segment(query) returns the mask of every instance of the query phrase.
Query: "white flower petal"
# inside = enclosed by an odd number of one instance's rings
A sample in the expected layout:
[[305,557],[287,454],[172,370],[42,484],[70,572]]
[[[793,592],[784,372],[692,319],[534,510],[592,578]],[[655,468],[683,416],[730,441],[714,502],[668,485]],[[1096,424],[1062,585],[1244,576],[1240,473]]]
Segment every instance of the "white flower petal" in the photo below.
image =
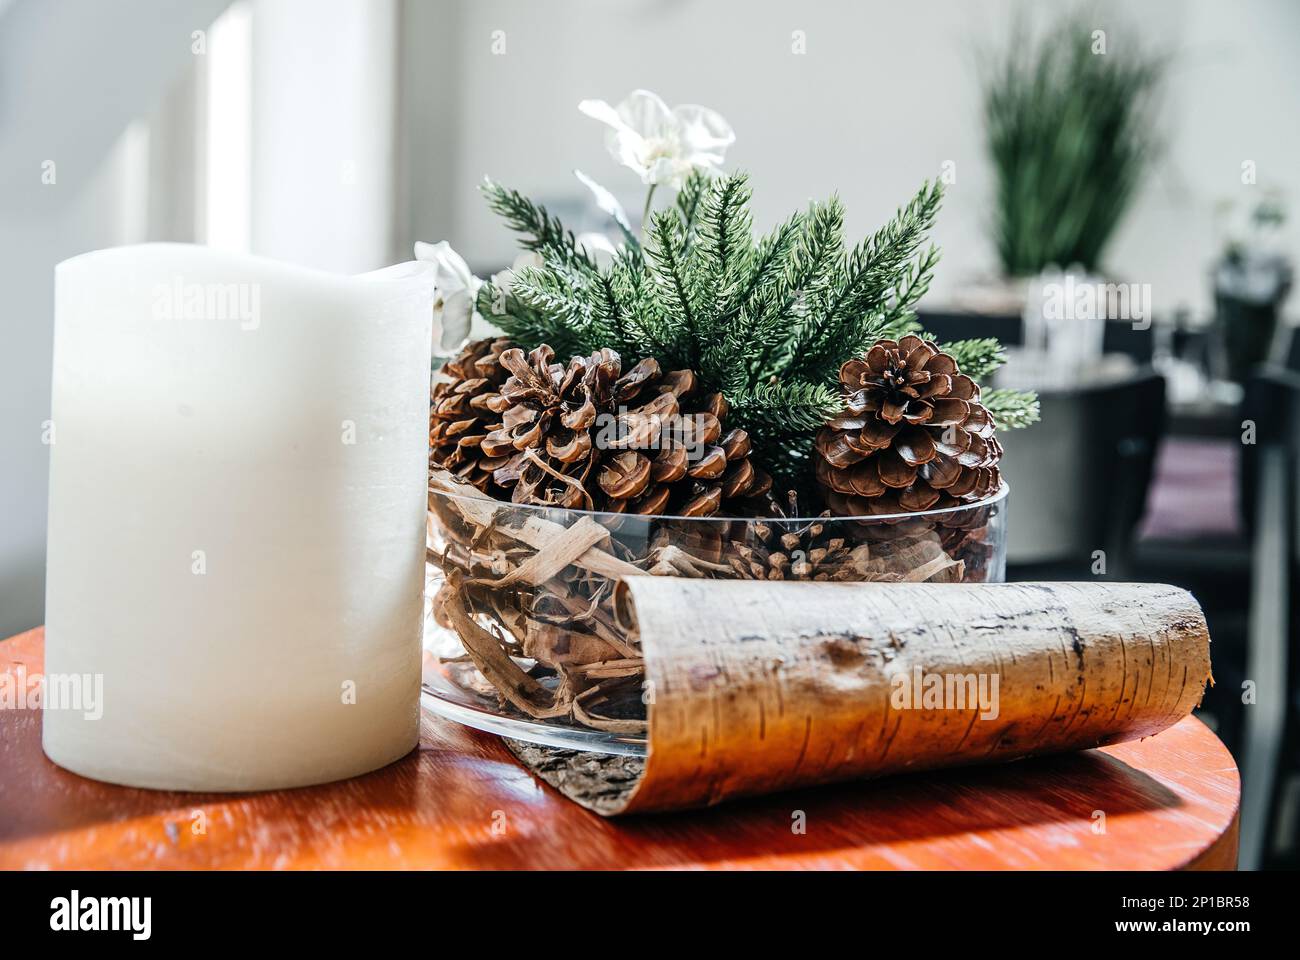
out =
[[434,335],[438,338],[441,354],[450,355],[458,351],[468,339],[474,314],[474,299],[466,289],[445,296],[440,314],[435,311],[434,324]]
[[626,125],[615,108],[605,101],[601,100],[584,100],[579,103],[578,108],[584,114],[617,129],[626,129]]
[[469,270],[465,260],[452,249],[448,241],[443,240],[436,243],[430,243],[418,241],[414,244],[414,252],[417,260],[433,262],[441,265],[448,264],[457,266],[468,276]]
[[416,242],[414,249],[416,260],[433,262],[437,268],[435,283],[441,292],[448,295],[461,290],[476,292],[481,283],[471,272],[465,260],[453,250],[447,241],[441,241],[435,244]]
[[631,230],[630,222],[622,205],[612,193],[580,170],[574,169],[575,175],[592,193],[599,208],[612,217],[622,226],[626,229]]
[[606,149],[617,162],[632,169],[640,175],[644,174],[645,166],[641,159],[647,151],[645,142],[638,132],[628,126],[615,108],[602,100],[584,100],[579,103],[579,110],[586,115],[600,121],[609,127],[605,134]]
[[650,182],[645,179],[648,168],[643,158],[651,152],[646,141],[634,132],[607,130],[605,136],[605,144],[608,152],[618,163],[631,169],[639,175],[643,182]]
[[683,138],[689,142],[695,142],[712,145],[718,149],[724,149],[734,144],[736,138],[733,128],[718,112],[702,106],[689,104],[676,106],[672,111],[681,126]]
[[618,104],[616,111],[622,123],[645,139],[661,137],[675,129],[677,122],[672,111],[662,99],[652,92],[642,89],[633,91]]
[[500,329],[492,324],[489,319],[478,313],[474,313],[468,339],[476,340],[501,337],[503,333]]
[[682,153],[695,166],[716,166],[723,162],[726,149],[735,142],[735,133],[729,123],[716,111],[697,105],[681,105],[672,110],[679,123]]
[[654,161],[642,176],[643,184],[667,185],[674,189],[679,189],[690,172],[692,165],[680,157],[672,156],[661,156]]

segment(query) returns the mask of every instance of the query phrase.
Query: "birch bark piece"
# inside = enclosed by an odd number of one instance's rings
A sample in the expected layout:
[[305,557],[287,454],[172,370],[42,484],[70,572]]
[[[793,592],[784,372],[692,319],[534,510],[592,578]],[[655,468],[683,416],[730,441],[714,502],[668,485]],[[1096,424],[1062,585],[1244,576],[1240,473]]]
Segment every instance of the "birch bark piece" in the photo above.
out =
[[[605,815],[702,807],[736,797],[886,774],[1071,751],[1150,736],[1173,725],[1198,705],[1210,673],[1209,638],[1203,614],[1189,592],[1167,585],[1107,583],[912,584],[727,581],[637,576],[625,580],[639,628],[648,681],[648,754],[641,774],[624,759],[509,744],[535,774],[578,802]],[[936,704],[911,695],[934,686],[930,676],[972,695],[962,706],[952,694]],[[971,703],[981,677],[991,698]]]

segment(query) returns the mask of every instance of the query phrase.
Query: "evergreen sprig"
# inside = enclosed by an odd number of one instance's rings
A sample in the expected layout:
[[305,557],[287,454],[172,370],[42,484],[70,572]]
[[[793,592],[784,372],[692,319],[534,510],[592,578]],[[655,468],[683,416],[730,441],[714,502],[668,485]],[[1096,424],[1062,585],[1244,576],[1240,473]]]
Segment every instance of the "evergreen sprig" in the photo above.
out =
[[596,268],[594,260],[577,245],[573,234],[564,229],[559,219],[549,214],[544,206],[538,205],[517,191],[507,188],[486,178],[481,188],[491,209],[503,218],[511,230],[521,235],[521,245],[526,249],[540,253],[546,260],[581,266],[592,270]]
[[1006,429],[1019,429],[1030,425],[1040,420],[1040,406],[1036,393],[1006,389],[982,390],[981,403],[993,417],[997,426]]
[[941,345],[942,350],[953,358],[961,372],[977,381],[981,381],[1005,363],[1006,355],[1002,344],[994,338],[981,338],[947,342]]
[[[479,293],[479,309],[509,336],[530,350],[545,341],[562,357],[613,348],[629,363],[651,355],[666,369],[693,368],[707,389],[721,391],[730,405],[729,424],[746,429],[757,456],[783,486],[806,486],[815,431],[843,408],[837,376],[841,364],[883,337],[895,337],[917,329],[914,307],[928,288],[939,253],[923,246],[941,204],[942,185],[928,183],[882,228],[847,252],[843,236],[844,208],[836,196],[798,212],[759,240],[753,237],[748,176],[740,172],[711,179],[697,172],[686,180],[674,203],[650,216],[643,241],[626,243],[610,265],[599,266],[555,217],[520,194],[487,180],[483,188],[489,203],[521,237],[521,245],[542,255],[543,265],[519,271],[506,293],[487,282]],[[963,341],[945,346],[977,380],[1003,360],[997,341]],[[999,425],[1031,422],[1032,397],[1007,391],[989,391],[1000,406]]]

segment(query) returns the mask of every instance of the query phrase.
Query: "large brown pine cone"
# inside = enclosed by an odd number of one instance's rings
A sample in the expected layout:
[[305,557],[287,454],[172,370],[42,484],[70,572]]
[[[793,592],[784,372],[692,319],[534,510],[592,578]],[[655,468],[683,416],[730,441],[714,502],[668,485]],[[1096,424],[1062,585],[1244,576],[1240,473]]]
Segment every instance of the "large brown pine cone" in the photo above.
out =
[[1001,483],[997,465],[1003,450],[994,435],[994,420],[980,402],[980,386],[958,370],[955,360],[932,343],[910,334],[897,341],[881,340],[861,359],[848,360],[838,375],[846,396],[845,410],[819,432],[815,447],[816,478],[834,512],[852,515],[876,515],[927,510],[981,500],[995,492]]
[[487,493],[498,495],[501,491],[492,480],[492,471],[505,463],[482,455],[480,445],[487,433],[495,428],[508,403],[498,392],[510,374],[500,363],[500,355],[514,345],[507,339],[485,339],[469,343],[457,357],[444,365],[431,388],[430,421],[430,465],[444,468]]
[[611,349],[555,364],[553,350],[544,344],[526,356],[518,347],[501,352],[498,363],[510,373],[498,392],[504,403],[499,426],[482,438],[477,454],[492,464],[494,484],[510,490],[513,502],[632,513],[707,516],[719,512],[727,501],[759,496],[770,488],[771,478],[748,462],[749,438],[743,430],[722,431],[728,407],[721,394],[702,394],[693,371],[681,370],[663,374],[655,360],[643,359],[624,374],[620,357]]

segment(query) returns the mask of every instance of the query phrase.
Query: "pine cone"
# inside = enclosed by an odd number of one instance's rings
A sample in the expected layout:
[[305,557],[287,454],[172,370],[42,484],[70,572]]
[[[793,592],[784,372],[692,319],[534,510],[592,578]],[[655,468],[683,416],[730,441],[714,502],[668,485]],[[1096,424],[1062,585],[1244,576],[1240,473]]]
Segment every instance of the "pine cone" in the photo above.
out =
[[731,524],[731,543],[726,560],[738,576],[744,579],[786,580],[832,580],[850,559],[850,547],[835,523],[826,523],[831,517],[829,510],[812,520],[793,521],[801,516],[798,494],[793,490],[787,492],[784,505],[775,497],[768,496],[766,505],[770,517]]
[[501,354],[514,345],[507,339],[485,339],[468,344],[456,358],[443,366],[431,388],[430,421],[430,465],[444,468],[465,481],[494,496],[502,492],[492,481],[493,472],[507,461],[485,456],[481,450],[482,440],[495,426],[508,403],[498,392],[510,374],[500,363]]
[[498,361],[511,374],[499,391],[506,404],[499,427],[482,439],[481,454],[501,463],[493,471],[493,482],[510,490],[513,502],[630,513],[704,517],[718,512],[728,500],[762,495],[772,480],[748,461],[749,439],[743,429],[722,433],[728,405],[720,394],[700,395],[696,375],[688,369],[662,374],[657,361],[645,358],[624,374],[620,357],[611,349],[570,360],[566,366],[553,362],[553,350],[544,344],[526,356],[517,348],[505,350]]
[[[756,544],[736,544],[737,557],[731,559],[731,565],[742,578],[773,580],[834,580],[843,564],[850,560],[850,551],[843,536],[826,536],[827,524],[820,519],[799,528],[756,522],[752,529]],[[829,511],[823,518],[830,518]]]
[[819,432],[815,447],[815,475],[833,511],[845,515],[876,515],[927,510],[983,500],[1001,485],[997,465],[1003,450],[994,435],[994,419],[980,403],[980,387],[969,377],[960,373],[954,360],[932,343],[910,334],[897,341],[883,340],[872,346],[863,359],[848,360],[838,374],[846,395],[846,409]]

